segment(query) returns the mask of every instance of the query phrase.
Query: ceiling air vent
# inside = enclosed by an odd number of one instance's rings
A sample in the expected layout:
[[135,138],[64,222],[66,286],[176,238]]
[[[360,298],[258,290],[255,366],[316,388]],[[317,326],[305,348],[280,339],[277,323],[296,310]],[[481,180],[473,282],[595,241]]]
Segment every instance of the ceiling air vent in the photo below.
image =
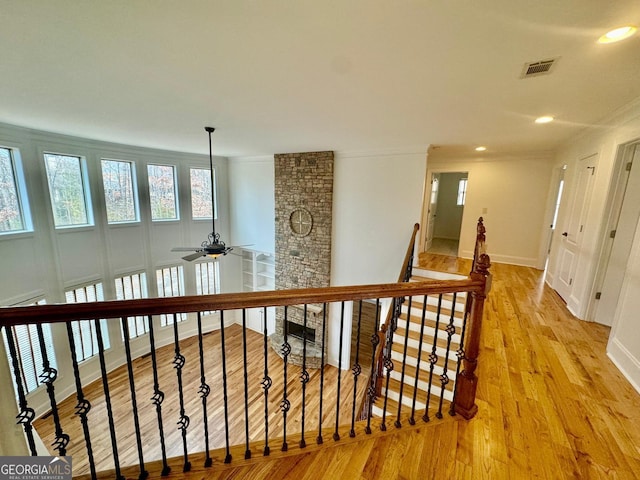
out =
[[522,71],[521,78],[528,78],[543,75],[549,74],[555,66],[557,62],[558,58],[551,58],[553,59],[540,60],[540,61],[525,63]]

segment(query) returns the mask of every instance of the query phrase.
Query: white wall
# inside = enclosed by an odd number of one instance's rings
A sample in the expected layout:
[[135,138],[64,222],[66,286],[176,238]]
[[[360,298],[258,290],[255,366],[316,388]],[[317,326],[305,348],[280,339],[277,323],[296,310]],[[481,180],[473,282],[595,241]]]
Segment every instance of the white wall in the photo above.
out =
[[[414,224],[420,221],[426,165],[426,147],[424,152],[413,153],[365,154],[360,155],[336,152],[334,168],[332,258],[331,285],[352,285],[396,282],[397,280]],[[331,364],[337,365],[339,352],[339,313],[335,307],[331,312],[329,330],[328,359]],[[345,326],[343,340],[343,358],[348,361],[350,344],[351,310],[345,312]]]
[[[579,318],[584,318],[594,295],[593,287],[600,253],[606,236],[607,200],[613,187],[612,177],[617,156],[624,145],[640,139],[640,98],[602,122],[600,126],[588,129],[581,135],[569,142],[557,154],[557,165],[567,164],[566,189],[563,198],[570,198],[574,188],[575,178],[574,172],[576,163],[581,159],[594,154],[598,156],[598,163],[595,173],[593,192],[588,207],[587,221],[584,226],[584,235],[571,294],[575,301],[571,306],[572,312]],[[638,326],[637,301],[638,291],[637,284],[640,267],[638,252],[640,248],[640,234],[636,231],[621,293],[614,317],[614,322],[608,345],[608,354],[637,388],[640,384],[640,330]],[[549,261],[549,271],[556,272],[558,258],[559,242],[554,242]],[[566,202],[562,202],[558,220],[558,230],[562,230],[562,225],[569,221]]]
[[468,172],[468,185],[460,238],[460,255],[467,258],[472,258],[476,234],[476,225],[478,217],[482,216],[487,230],[487,248],[492,261],[541,268],[544,262],[541,252],[541,242],[549,225],[547,201],[550,194],[553,164],[550,154],[523,156],[506,156],[498,158],[440,158],[431,152],[427,164],[427,178],[431,178],[431,173],[446,172]]
[[[83,139],[0,124],[0,145],[14,149],[19,152],[25,173],[25,181],[34,228],[33,232],[0,235],[0,305],[10,305],[37,297],[44,297],[48,303],[65,303],[64,289],[98,281],[103,282],[105,299],[115,299],[113,277],[126,273],[146,271],[150,297],[155,295],[155,269],[169,265],[184,265],[187,294],[195,294],[195,276],[192,264],[181,261],[181,254],[170,251],[173,246],[198,246],[211,230],[211,221],[193,221],[190,214],[189,167],[209,168],[209,156],[149,149]],[[87,165],[95,225],[69,229],[54,229],[42,152],[52,152],[85,157]],[[101,158],[135,161],[140,201],[140,222],[122,225],[108,225],[106,221],[100,163]],[[179,187],[180,221],[151,222],[146,181],[146,163],[176,165]],[[71,394],[74,388],[65,327],[55,324],[52,329],[60,374],[56,387],[58,398]],[[225,239],[229,234],[229,196],[226,158],[215,157],[218,217],[216,228]],[[106,354],[108,369],[114,368],[125,361],[118,322],[110,322],[111,347]],[[82,373],[87,382],[97,378],[99,372],[97,358],[82,363]],[[221,263],[221,282],[223,290],[236,290],[235,283],[229,280],[236,273]],[[41,387],[32,396],[31,402],[39,415],[48,402]],[[179,326],[181,337],[193,336],[197,331],[195,319],[191,317]],[[172,329],[158,327],[156,338],[158,346],[173,342]],[[148,340],[146,336],[131,341],[134,357],[148,351]],[[219,327],[216,315],[203,326],[206,331]],[[206,148],[206,137],[203,133],[203,143]]]
[[235,157],[229,160],[229,188],[230,194],[231,242],[235,245],[251,244],[250,249],[275,254],[275,203],[274,180],[274,157],[271,155],[258,157]]

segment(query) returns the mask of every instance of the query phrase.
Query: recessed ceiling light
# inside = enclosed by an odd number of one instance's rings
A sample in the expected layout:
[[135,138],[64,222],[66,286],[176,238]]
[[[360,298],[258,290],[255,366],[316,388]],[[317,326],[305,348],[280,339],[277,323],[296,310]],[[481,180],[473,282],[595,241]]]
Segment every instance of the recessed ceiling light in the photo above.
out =
[[554,117],[550,116],[541,116],[536,119],[535,122],[536,123],[540,124],[552,122],[554,119]]
[[486,151],[487,148],[484,146],[479,146],[474,149],[479,152]]
[[631,25],[620,27],[610,31],[603,35],[598,39],[598,43],[611,43],[623,40],[630,37],[636,32],[637,28]]

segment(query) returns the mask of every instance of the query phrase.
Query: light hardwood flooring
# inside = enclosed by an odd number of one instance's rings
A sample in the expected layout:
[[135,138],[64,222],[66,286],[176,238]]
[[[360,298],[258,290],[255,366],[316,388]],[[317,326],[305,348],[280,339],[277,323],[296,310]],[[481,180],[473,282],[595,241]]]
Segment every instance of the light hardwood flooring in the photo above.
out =
[[[386,435],[377,431],[370,436],[362,434],[362,425],[358,425],[358,434],[354,440],[343,437],[339,445],[330,440],[321,448],[312,445],[303,450],[292,448],[285,454],[274,452],[267,458],[256,456],[251,460],[222,464],[218,451],[213,467],[182,474],[176,467],[169,478],[208,479],[425,479],[526,479],[603,478],[640,479],[640,396],[607,357],[605,349],[610,328],[577,320],[568,312],[559,296],[544,283],[543,272],[530,268],[496,264],[492,266],[493,287],[486,304],[478,371],[479,383],[477,401],[479,409],[477,416],[469,422],[454,416],[424,424],[419,420],[414,428],[404,423],[401,429],[390,426]],[[470,262],[441,256],[421,255],[420,266],[445,271],[468,273]]]
[[[228,396],[229,445],[245,445],[244,380],[242,338],[242,329],[238,324],[225,328]],[[118,455],[121,466],[137,465],[138,457],[127,368],[123,365],[109,374],[109,387],[117,435]],[[223,383],[220,340],[220,331],[204,335],[204,353],[207,381],[211,388],[207,410],[210,450],[226,447],[224,421]],[[186,360],[182,375],[184,390],[184,410],[191,420],[187,432],[188,452],[205,452],[202,400],[198,394],[200,373],[197,336],[180,342],[181,353]],[[157,349],[159,385],[165,396],[162,406],[163,426],[168,458],[183,456],[183,440],[176,424],[180,411],[176,372],[173,367],[174,347],[170,345]],[[153,383],[151,355],[133,360],[133,366],[144,458],[145,462],[161,459],[157,415],[150,400],[153,395]],[[249,437],[251,442],[265,440],[265,400],[261,383],[264,371],[263,335],[247,330]],[[89,426],[97,471],[114,468],[103,383],[99,380],[83,388],[85,397],[90,400]],[[350,371],[341,371],[340,410],[336,411],[338,369],[325,365],[322,422],[323,429],[334,428],[337,413],[341,424],[351,425],[354,377]],[[269,447],[277,451],[282,448],[285,422],[280,406],[284,391],[284,361],[268,346],[269,375],[274,383],[269,390],[268,417]],[[77,402],[74,394],[59,404],[63,430],[72,438],[67,454],[72,455],[74,475],[89,473],[89,467],[82,429],[74,408]],[[287,435],[299,433],[302,428],[302,389],[300,379],[301,367],[287,364],[287,397],[291,404],[286,423]],[[319,395],[321,370],[308,368],[310,379],[306,386],[305,417],[305,442],[315,442],[319,427]],[[55,437],[53,419],[51,415],[33,423],[45,445],[51,445]],[[369,369],[364,366],[356,392],[356,416],[359,411]]]

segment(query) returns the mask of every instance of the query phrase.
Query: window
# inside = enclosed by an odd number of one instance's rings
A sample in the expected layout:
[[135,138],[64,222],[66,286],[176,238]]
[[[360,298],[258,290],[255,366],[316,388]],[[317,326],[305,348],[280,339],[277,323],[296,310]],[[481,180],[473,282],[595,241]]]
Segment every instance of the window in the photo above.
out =
[[[115,279],[116,300],[129,300],[134,299],[147,298],[147,291],[146,274],[143,272],[120,277]],[[134,317],[128,317],[127,321],[129,333],[129,338],[132,339],[142,335],[149,331],[148,316],[136,316]],[[121,325],[121,332],[124,341],[124,331]]]
[[[43,370],[43,363],[41,346],[39,340],[36,325],[18,325],[5,328],[11,328],[14,343],[19,364],[19,373],[22,385],[26,393],[30,393],[43,383],[40,374]],[[50,366],[57,369],[55,354],[52,337],[51,329],[49,324],[42,324],[42,330],[45,349]],[[11,356],[5,329],[2,332],[9,363],[13,372],[13,361]],[[43,298],[34,304],[42,305],[47,304]],[[12,377],[15,387],[15,376]]]
[[[201,262],[195,264],[196,282],[196,291],[197,295],[217,294],[220,293],[220,283],[219,262]],[[202,315],[208,315],[214,312],[211,311],[204,311]]]
[[[190,168],[191,197],[192,215],[193,219],[202,219],[211,218],[212,214],[211,181],[211,171],[208,169]],[[215,168],[214,171],[214,195],[216,195],[215,186]],[[215,213],[215,218],[217,218],[217,207]]]
[[[174,266],[156,270],[157,287],[158,297],[167,297],[180,296],[184,295],[183,266]],[[173,324],[173,314],[163,314],[160,316],[161,326],[165,326]],[[185,313],[179,313],[176,316],[178,322],[186,320],[187,317]]]
[[457,199],[457,204],[458,206],[462,206],[465,204],[466,196],[467,182],[467,178],[464,178],[459,180]]
[[19,162],[19,157],[14,150],[8,148],[0,147],[0,234],[9,233],[14,233],[33,230],[32,229],[26,198],[26,190],[23,175]]
[[175,174],[175,166],[155,165],[147,165],[149,186],[149,192],[151,211],[151,217],[153,221],[164,220],[174,220],[178,219],[177,200]]
[[[98,352],[97,330],[96,320],[80,320],[71,322],[75,346],[75,356],[77,361],[81,362],[97,354]],[[77,288],[65,292],[66,300],[67,303],[81,303],[99,301],[104,301],[102,282]],[[107,323],[106,319],[98,320],[101,331],[104,350],[107,350],[110,346]]]
[[136,192],[134,188],[134,170],[132,162],[102,159],[101,161],[107,219],[110,224],[116,223],[135,222],[139,220]]
[[75,156],[45,153],[44,156],[54,221],[56,228],[73,227],[90,225],[94,222],[91,214],[85,163],[82,158]]

